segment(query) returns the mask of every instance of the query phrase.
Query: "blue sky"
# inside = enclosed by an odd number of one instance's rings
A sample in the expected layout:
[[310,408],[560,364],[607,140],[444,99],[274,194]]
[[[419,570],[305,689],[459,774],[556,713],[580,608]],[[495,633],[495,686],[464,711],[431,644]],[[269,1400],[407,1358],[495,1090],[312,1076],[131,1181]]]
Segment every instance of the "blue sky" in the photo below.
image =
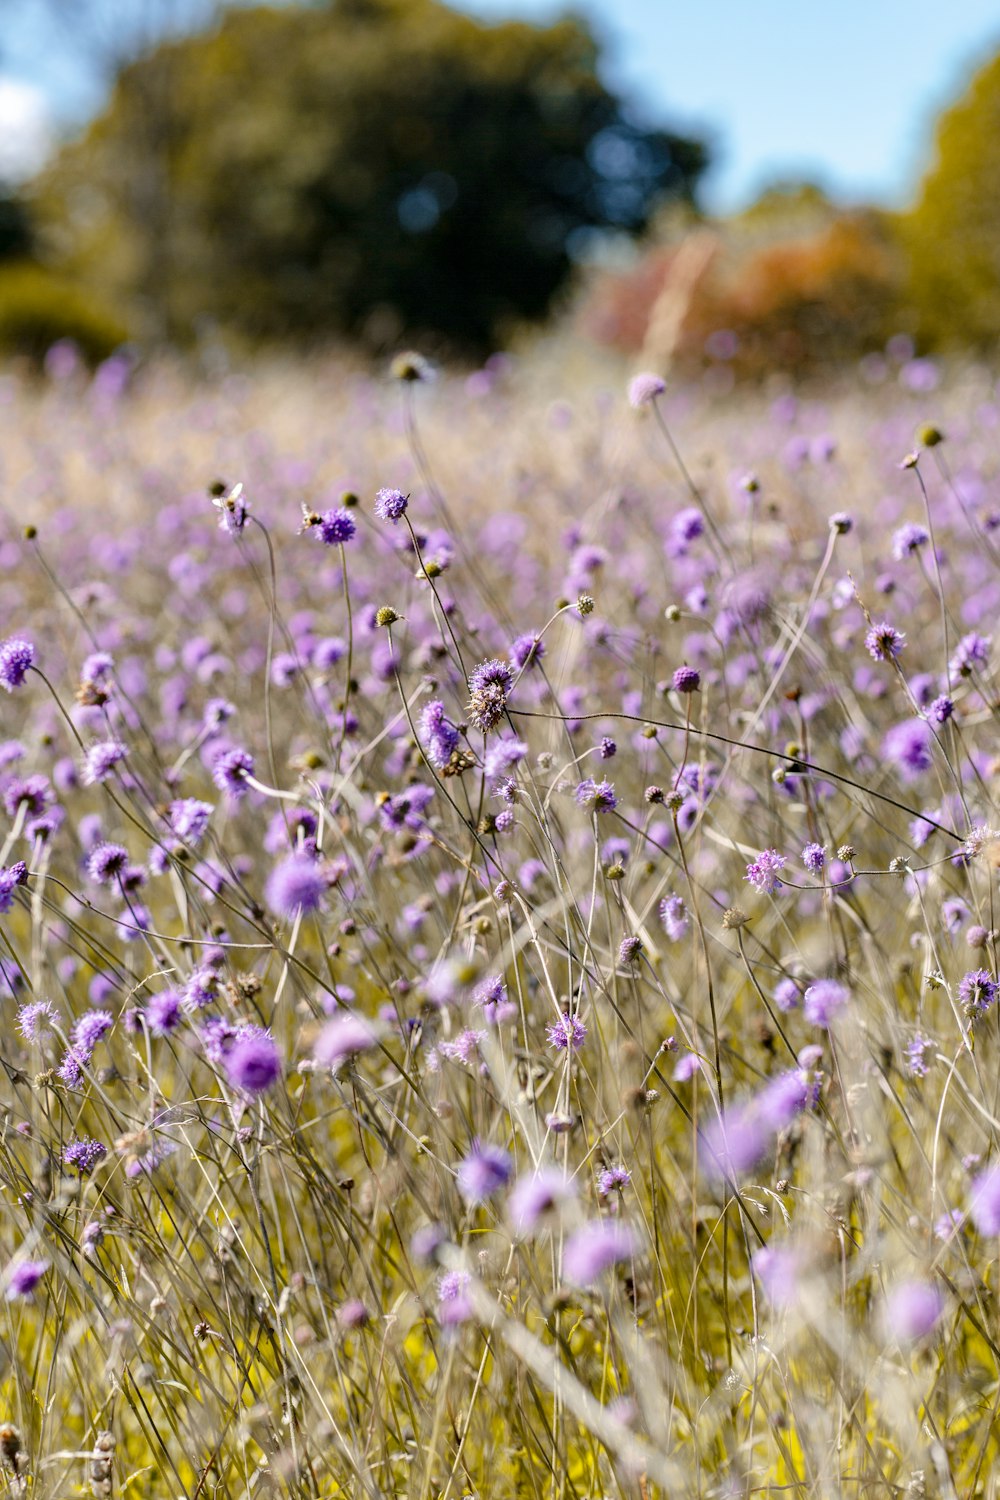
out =
[[[605,43],[607,78],[639,102],[649,117],[709,134],[718,163],[704,185],[709,207],[722,211],[743,205],[767,182],[780,178],[809,176],[846,201],[872,200],[902,206],[914,190],[929,156],[934,115],[961,92],[976,64],[1000,46],[1000,9],[994,0],[766,0],[575,0],[574,8],[586,14]],[[29,84],[42,92],[57,118],[67,119],[93,108],[99,97],[84,65],[48,46],[41,30],[22,24],[0,38],[0,78]],[[484,19],[552,17],[567,7],[558,0],[452,0]]]

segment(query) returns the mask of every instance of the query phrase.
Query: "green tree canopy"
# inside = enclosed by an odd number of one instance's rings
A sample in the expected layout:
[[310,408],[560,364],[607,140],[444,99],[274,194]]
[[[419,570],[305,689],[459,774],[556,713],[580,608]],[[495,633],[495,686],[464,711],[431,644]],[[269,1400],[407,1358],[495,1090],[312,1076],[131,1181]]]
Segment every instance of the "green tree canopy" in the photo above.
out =
[[97,289],[145,312],[147,324],[183,336],[207,317],[254,337],[435,331],[459,348],[488,346],[514,321],[542,317],[571,269],[573,253],[595,229],[642,230],[654,208],[671,196],[691,199],[707,158],[701,143],[639,125],[597,75],[597,45],[583,22],[568,18],[544,28],[518,22],[487,27],[432,0],[338,0],[330,4],[232,11],[213,33],[162,45],[121,72],[106,112],[56,160],[40,192],[53,248]]
[[901,218],[900,226],[910,263],[910,296],[914,326],[925,341],[937,345],[994,343],[1000,330],[1000,59],[998,55],[976,75],[966,95],[941,118],[937,128],[934,157],[913,211]]

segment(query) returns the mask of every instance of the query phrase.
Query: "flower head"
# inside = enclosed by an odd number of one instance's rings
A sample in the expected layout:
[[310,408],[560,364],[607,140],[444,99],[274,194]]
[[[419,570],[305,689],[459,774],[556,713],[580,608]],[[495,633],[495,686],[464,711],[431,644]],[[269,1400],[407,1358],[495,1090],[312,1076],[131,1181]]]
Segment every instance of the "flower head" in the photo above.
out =
[[765,849],[758,854],[757,858],[746,866],[745,878],[759,893],[768,895],[773,894],[780,884],[778,874],[787,861],[774,849]]
[[469,715],[476,727],[485,734],[494,729],[503,719],[508,698],[513,686],[513,677],[509,664],[494,658],[480,663],[469,676],[468,685],[470,694]]
[[828,1029],[839,1014],[844,1010],[850,999],[850,993],[846,986],[831,978],[825,978],[816,981],[806,988],[803,1001],[803,1013],[807,1021],[814,1025]]
[[865,637],[865,647],[873,659],[879,661],[895,660],[905,646],[905,634],[899,631],[888,622],[884,621],[870,627]]
[[128,865],[128,851],[121,845],[106,841],[98,844],[91,853],[87,862],[87,869],[90,876],[96,883],[104,885],[113,884],[125,871]]
[[653,402],[666,388],[664,380],[658,375],[652,372],[642,372],[632,378],[628,387],[628,398],[630,406],[634,409],[638,409]]
[[233,800],[238,800],[247,793],[246,777],[254,773],[254,759],[250,753],[238,747],[234,747],[219,754],[215,759],[212,766],[212,778],[215,785]]
[[563,1257],[563,1271],[568,1281],[582,1287],[593,1285],[606,1271],[619,1262],[630,1260],[636,1254],[636,1241],[632,1230],[619,1218],[607,1218],[588,1222],[572,1234],[566,1242]]
[[13,637],[5,640],[0,646],[0,685],[9,693],[23,684],[34,661],[35,651],[32,643],[22,638]]
[[326,546],[341,545],[351,540],[356,532],[356,523],[350,510],[344,506],[328,510],[320,515],[312,533]]
[[212,805],[196,799],[189,798],[172,802],[169,809],[169,819],[171,828],[176,837],[189,844],[196,845],[204,837],[213,809]]
[[66,1165],[78,1171],[81,1177],[90,1174],[93,1170],[107,1155],[107,1147],[102,1143],[92,1138],[83,1138],[72,1141],[65,1149],[63,1159]]
[[574,1186],[560,1169],[553,1167],[541,1167],[536,1173],[520,1177],[513,1187],[508,1200],[508,1216],[514,1232],[521,1237],[529,1237],[563,1204],[575,1196]]
[[546,1027],[546,1034],[550,1045],[558,1049],[567,1050],[571,1048],[576,1051],[582,1046],[587,1034],[587,1028],[579,1016],[564,1013],[559,1020]]
[[249,1026],[238,1035],[225,1055],[225,1069],[230,1086],[246,1094],[259,1095],[272,1088],[281,1076],[281,1057],[276,1043],[267,1031],[255,1026]]
[[967,1015],[974,1020],[979,1018],[991,1009],[997,998],[999,985],[985,968],[965,973],[958,987],[958,997]]
[[387,488],[378,489],[375,499],[374,507],[376,515],[382,520],[397,524],[406,512],[408,504],[408,497],[398,490]]
[[516,667],[520,670],[538,665],[541,661],[545,654],[545,644],[536,634],[528,633],[518,636],[514,641],[511,647],[511,659]]
[[506,1185],[511,1175],[512,1165],[510,1155],[502,1148],[475,1140],[469,1153],[459,1165],[456,1175],[458,1189],[465,1202],[471,1205],[481,1204]]
[[242,483],[238,483],[230,490],[222,494],[213,496],[213,504],[220,513],[219,528],[237,538],[242,535],[249,518],[249,503],[244,494]]
[[116,765],[126,758],[127,750],[125,745],[115,740],[106,740],[91,746],[86,753],[83,776],[84,785],[90,785],[107,781]]
[[895,531],[892,541],[892,549],[894,557],[898,562],[913,555],[924,545],[929,541],[929,534],[925,527],[916,523],[906,523]]
[[460,740],[459,731],[446,714],[444,704],[438,700],[432,700],[425,705],[421,713],[418,728],[420,741],[431,765],[440,770],[449,765],[453,753],[458,747]]
[[604,813],[612,811],[617,807],[618,802],[613,783],[606,779],[598,781],[588,778],[579,783],[574,794],[578,806],[597,813]]
[[271,872],[266,883],[265,894],[268,906],[279,916],[292,919],[301,912],[316,911],[329,887],[329,881],[323,865],[304,854],[293,854],[277,865]]
[[9,1301],[25,1299],[30,1297],[49,1269],[49,1262],[43,1259],[35,1260],[26,1259],[15,1263],[7,1268],[5,1298]]

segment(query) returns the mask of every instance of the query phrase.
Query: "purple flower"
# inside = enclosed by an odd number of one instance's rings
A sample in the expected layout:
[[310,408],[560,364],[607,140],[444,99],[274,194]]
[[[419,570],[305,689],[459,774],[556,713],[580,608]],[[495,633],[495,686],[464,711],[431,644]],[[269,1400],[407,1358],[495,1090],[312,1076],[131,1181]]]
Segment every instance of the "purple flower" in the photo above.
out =
[[48,1029],[54,1018],[54,1009],[49,1001],[35,1001],[22,1006],[17,1012],[17,1024],[23,1038],[30,1043],[38,1042],[44,1030]]
[[466,1203],[473,1206],[483,1203],[507,1184],[511,1175],[511,1158],[504,1149],[488,1144],[483,1144],[475,1140],[469,1153],[460,1163],[456,1173],[456,1180],[459,1192]]
[[811,841],[802,850],[802,862],[806,869],[813,873],[819,874],[824,868],[826,856],[826,846]]
[[65,1149],[63,1158],[66,1165],[78,1171],[81,1177],[89,1175],[93,1170],[107,1155],[107,1147],[102,1143],[92,1138],[82,1138],[71,1142]]
[[901,1344],[915,1343],[930,1334],[940,1318],[943,1310],[943,1300],[939,1291],[933,1284],[923,1281],[903,1281],[892,1289],[887,1297],[884,1312],[884,1324],[887,1333]]
[[9,1301],[29,1298],[49,1269],[49,1262],[43,1259],[38,1260],[23,1260],[7,1267],[5,1299]]
[[846,986],[831,978],[825,978],[816,981],[806,988],[803,1003],[803,1012],[805,1017],[811,1024],[828,1029],[849,1002],[850,993]]
[[432,766],[440,770],[447,766],[460,741],[459,731],[445,713],[444,704],[438,700],[432,700],[425,705],[421,713],[419,723],[419,736],[426,755]]
[[176,837],[189,844],[196,845],[205,835],[213,809],[212,805],[196,799],[189,798],[172,802],[169,811],[169,819],[171,828]]
[[520,670],[539,664],[545,653],[545,646],[539,637],[530,633],[518,635],[511,647],[511,659],[516,667]]
[[759,893],[768,895],[773,894],[780,884],[778,873],[787,861],[774,848],[762,850],[755,860],[747,865],[745,878]]
[[317,910],[330,885],[324,867],[315,860],[301,854],[294,854],[278,864],[271,872],[266,883],[265,894],[268,906],[274,913],[292,920],[298,913]]
[[618,960],[621,965],[630,966],[638,960],[643,951],[643,945],[641,939],[634,935],[628,935],[622,939],[619,949]]
[[905,1052],[908,1076],[915,1078],[922,1078],[926,1076],[929,1070],[926,1060],[926,1054],[932,1047],[932,1042],[921,1034],[917,1033],[907,1046]]
[[674,893],[670,893],[659,903],[659,918],[665,932],[670,941],[679,942],[685,937],[690,927],[690,917],[683,899]]
[[317,1038],[313,1051],[313,1057],[320,1066],[333,1069],[346,1059],[377,1045],[377,1035],[372,1024],[360,1015],[344,1013],[338,1016],[325,1026]]
[[215,785],[232,799],[237,800],[244,796],[247,790],[246,777],[254,773],[254,759],[250,753],[238,747],[219,753],[212,765],[212,778]]
[[442,1325],[455,1325],[470,1320],[474,1315],[474,1308],[468,1290],[471,1283],[471,1275],[463,1270],[455,1270],[444,1273],[438,1284],[438,1318]]
[[406,512],[408,504],[408,497],[398,490],[386,488],[382,488],[376,494],[374,508],[376,515],[382,520],[397,524]]
[[276,1043],[267,1031],[255,1026],[247,1026],[237,1037],[225,1055],[225,1068],[230,1085],[244,1093],[255,1095],[262,1094],[275,1085],[281,1075],[281,1057]]
[[8,912],[14,904],[14,892],[17,888],[26,884],[27,878],[27,867],[23,861],[18,861],[9,867],[0,867],[0,915]]
[[849,513],[843,511],[832,513],[829,519],[829,527],[835,532],[840,535],[846,535],[850,533],[853,528],[854,523],[853,518]]
[[326,546],[341,545],[351,540],[356,532],[356,524],[350,510],[345,507],[339,507],[322,513],[314,528],[314,533]]
[[958,996],[967,1015],[974,1020],[985,1014],[996,1002],[998,991],[997,983],[989,972],[983,969],[979,969],[965,973],[958,987]]
[[546,1034],[549,1044],[558,1049],[570,1049],[577,1050],[582,1046],[587,1034],[587,1027],[578,1016],[566,1013],[562,1015],[558,1021],[551,1024],[546,1028]]
[[895,560],[900,561],[915,554],[919,548],[929,541],[929,533],[923,526],[916,523],[906,523],[895,531],[892,541],[892,550]]
[[611,738],[605,735],[601,740],[598,747],[600,758],[604,760],[613,758],[617,752],[617,743]]
[[486,734],[496,727],[503,719],[507,701],[513,685],[512,671],[507,663],[495,658],[480,663],[469,676],[468,685],[470,694],[469,715],[476,727]]
[[145,1019],[152,1035],[157,1036],[164,1036],[175,1030],[180,1023],[183,1015],[183,1008],[180,995],[172,989],[166,989],[151,996],[144,1010]]
[[613,783],[605,779],[598,782],[589,778],[579,782],[574,794],[578,806],[597,813],[604,813],[612,811],[617,807],[618,802]]
[[755,1103],[757,1112],[770,1131],[776,1134],[785,1128],[813,1102],[814,1090],[809,1077],[803,1068],[781,1074],[770,1081],[758,1094]]
[[241,536],[249,518],[249,503],[243,493],[243,486],[240,482],[226,494],[213,496],[213,505],[220,511],[219,528],[235,537]]
[[750,1170],[760,1162],[768,1151],[770,1140],[766,1124],[758,1110],[751,1103],[729,1106],[721,1117],[713,1119],[705,1129],[704,1139],[708,1154],[707,1167],[710,1174],[717,1179],[736,1176]]
[[928,723],[921,719],[910,719],[895,725],[888,730],[882,741],[882,754],[885,759],[895,765],[904,781],[913,782],[930,769],[933,763],[933,752],[934,733]]
[[789,1307],[795,1300],[798,1292],[799,1256],[793,1249],[767,1246],[757,1250],[752,1256],[752,1266],[768,1301],[775,1307]]
[[608,1197],[613,1193],[622,1191],[631,1183],[631,1173],[622,1163],[602,1170],[597,1176],[597,1190],[600,1197]]
[[678,693],[684,695],[693,693],[699,689],[701,680],[699,672],[695,668],[685,665],[676,669],[673,674],[672,681],[673,690]]
[[969,676],[974,670],[983,668],[987,665],[992,638],[986,638],[975,632],[966,635],[959,641],[950,663],[950,670],[954,675]]
[[125,745],[115,740],[107,740],[91,746],[86,753],[83,774],[83,784],[90,785],[107,781],[116,765],[126,758],[127,750]]
[[23,684],[34,661],[35,651],[32,643],[22,638],[11,637],[5,640],[0,646],[0,685],[9,692]]
[[595,1284],[604,1273],[617,1263],[631,1259],[636,1252],[635,1236],[630,1228],[617,1217],[591,1221],[582,1226],[567,1239],[563,1255],[563,1271],[567,1280],[577,1286],[585,1287]]
[[128,865],[128,851],[121,845],[105,841],[98,844],[91,853],[87,861],[87,869],[90,876],[97,884],[112,885],[124,872]]
[[928,711],[930,719],[939,724],[943,724],[951,718],[954,711],[954,702],[950,697],[943,695],[935,698],[930,705]]
[[628,400],[631,407],[635,410],[651,403],[666,390],[665,381],[658,375],[652,372],[641,372],[632,378],[628,387]]
[[92,1010],[84,1013],[77,1021],[72,1029],[71,1040],[74,1047],[85,1056],[85,1061],[89,1061],[97,1044],[112,1027],[114,1023],[110,1012],[103,1010]]
[[40,816],[44,813],[53,796],[50,783],[46,775],[34,774],[24,779],[14,778],[5,786],[3,795],[4,805],[10,817],[14,817],[22,804],[26,805],[29,816]]
[[479,984],[473,994],[473,1001],[482,1007],[484,1018],[492,1025],[498,1025],[511,1018],[516,1014],[516,1007],[508,998],[505,983],[501,976],[497,975],[488,978]]
[[530,1176],[523,1176],[515,1183],[508,1200],[508,1217],[515,1234],[523,1238],[531,1236],[546,1218],[552,1216],[561,1205],[575,1197],[575,1189],[560,1169],[553,1167],[543,1167]]
[[973,1179],[970,1203],[970,1214],[977,1228],[981,1234],[989,1236],[1000,1236],[1000,1167],[995,1166]]
[[898,631],[889,623],[884,621],[870,627],[865,637],[865,647],[873,659],[879,661],[892,660],[898,657],[905,645],[905,634]]

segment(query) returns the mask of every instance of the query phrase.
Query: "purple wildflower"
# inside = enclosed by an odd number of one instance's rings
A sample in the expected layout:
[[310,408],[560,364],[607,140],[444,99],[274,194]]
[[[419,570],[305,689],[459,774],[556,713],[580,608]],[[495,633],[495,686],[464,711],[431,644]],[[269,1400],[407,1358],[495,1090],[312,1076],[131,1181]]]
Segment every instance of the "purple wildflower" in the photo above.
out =
[[845,1008],[850,998],[850,993],[846,986],[831,978],[825,978],[816,981],[806,988],[803,1003],[803,1012],[806,1020],[812,1024],[827,1029]]
[[598,747],[600,758],[604,760],[613,758],[617,752],[617,743],[611,738],[605,735],[601,740]]
[[930,1040],[918,1032],[907,1045],[905,1052],[907,1072],[910,1077],[917,1078],[922,1078],[926,1076],[929,1070],[926,1060],[926,1055],[933,1045]]
[[608,1197],[613,1193],[622,1191],[631,1183],[631,1173],[622,1163],[603,1169],[597,1176],[597,1190],[600,1197]]
[[662,927],[670,941],[679,942],[685,937],[690,927],[690,917],[682,897],[670,892],[659,904],[659,916]]
[[906,523],[895,531],[892,541],[892,550],[895,560],[900,561],[915,554],[921,546],[925,545],[929,540],[929,534],[925,527],[916,523]]
[[558,1049],[570,1049],[577,1050],[582,1046],[587,1034],[586,1024],[577,1016],[564,1013],[558,1021],[547,1026],[546,1033],[549,1044]]
[[65,1149],[63,1159],[67,1166],[76,1170],[81,1177],[89,1175],[93,1170],[107,1155],[107,1147],[102,1143],[92,1138],[82,1138],[71,1142]]
[[319,1034],[313,1049],[313,1057],[320,1066],[333,1069],[346,1059],[377,1045],[377,1035],[373,1026],[363,1016],[343,1013],[327,1024]]
[[254,773],[254,759],[250,753],[238,747],[219,753],[214,762],[212,768],[212,778],[215,785],[232,799],[237,800],[244,796],[247,790],[246,777]]
[[292,919],[301,912],[316,911],[329,887],[329,883],[324,867],[315,860],[300,854],[294,854],[275,866],[268,878],[265,891],[267,903],[271,910],[280,916]]
[[249,503],[243,493],[243,483],[238,483],[226,494],[213,496],[213,505],[220,511],[219,528],[237,538],[241,536],[249,518]]
[[169,819],[171,828],[176,837],[189,844],[196,845],[205,835],[213,809],[212,805],[196,799],[189,798],[172,802],[169,811]]
[[166,989],[151,996],[144,1010],[144,1015],[151,1034],[155,1036],[164,1036],[176,1029],[180,1023],[184,1012],[180,995],[172,989]]
[[26,884],[27,878],[27,867],[23,861],[18,861],[9,867],[0,867],[0,914],[4,914],[12,908],[14,900],[13,893],[17,888]]
[[622,939],[619,949],[618,960],[621,965],[630,966],[638,960],[643,951],[643,945],[641,939],[634,935],[628,935]]
[[901,1344],[915,1343],[930,1334],[939,1320],[943,1310],[943,1300],[937,1288],[931,1283],[913,1280],[900,1283],[891,1290],[887,1298],[884,1313],[884,1325],[887,1333]]
[[870,627],[865,637],[865,647],[873,659],[877,661],[895,660],[905,646],[905,634],[900,632],[888,622],[884,621]]
[[765,1246],[754,1252],[752,1259],[753,1269],[769,1303],[778,1308],[790,1306],[795,1300],[798,1292],[799,1256],[794,1250],[781,1246]]
[[818,874],[823,870],[826,858],[826,846],[811,841],[802,849],[802,862],[806,869],[813,873]]
[[17,1026],[24,1040],[32,1044],[39,1041],[43,1032],[49,1028],[54,1018],[54,1009],[49,1001],[33,1001],[19,1008],[17,1015]]
[[892,726],[883,737],[882,752],[884,758],[896,766],[903,780],[907,782],[913,782],[930,769],[933,763],[933,731],[926,721],[921,719],[911,719]]
[[973,1179],[970,1203],[970,1213],[974,1223],[981,1234],[992,1236],[1000,1236],[1000,1167],[995,1166]]
[[471,1283],[471,1275],[463,1270],[454,1270],[444,1273],[438,1284],[438,1319],[442,1325],[455,1325],[470,1320],[474,1315],[474,1308],[468,1290]]
[[466,1203],[473,1206],[483,1203],[507,1184],[511,1175],[511,1158],[504,1149],[488,1144],[483,1144],[475,1140],[469,1153],[459,1165],[456,1175],[458,1190]]
[[998,991],[997,983],[989,972],[983,969],[979,969],[965,973],[958,987],[958,996],[967,1015],[974,1020],[985,1014],[996,1002]]
[[593,1285],[615,1264],[632,1259],[636,1251],[635,1237],[631,1229],[618,1218],[591,1221],[577,1229],[566,1242],[563,1257],[563,1270],[567,1281],[582,1287]]
[[91,746],[86,752],[83,775],[83,784],[90,785],[107,781],[116,765],[126,758],[127,750],[125,745],[115,740],[107,740]]
[[468,685],[470,694],[469,715],[476,727],[484,733],[488,733],[500,723],[504,716],[507,700],[513,686],[513,678],[509,664],[494,658],[480,663],[469,676]]
[[950,661],[950,670],[955,675],[966,677],[971,675],[974,670],[981,669],[987,665],[992,638],[987,638],[973,631],[961,638]]
[[11,692],[23,684],[34,661],[35,651],[32,643],[22,638],[11,637],[5,640],[0,646],[0,684],[6,691]]
[[45,1275],[49,1268],[49,1262],[43,1259],[33,1260],[26,1259],[9,1266],[6,1275],[5,1299],[9,1301],[29,1298]]
[[419,722],[419,736],[427,758],[436,769],[442,769],[447,766],[460,741],[459,730],[446,715],[444,704],[438,700],[432,700],[423,707]]
[[345,507],[339,507],[322,513],[312,532],[323,543],[328,546],[341,545],[351,540],[356,532],[356,524],[350,510]]
[[397,524],[406,512],[409,498],[397,489],[383,488],[378,490],[375,498],[374,509],[377,516],[382,520]]
[[103,841],[94,848],[87,861],[87,869],[90,876],[97,884],[108,885],[114,883],[124,872],[128,865],[128,851],[121,845],[111,842]]
[[779,854],[774,848],[762,850],[755,860],[747,865],[745,879],[761,894],[772,895],[780,884],[778,873],[786,863],[785,857]]
[[951,718],[954,711],[954,702],[949,696],[941,695],[934,699],[931,703],[928,710],[929,716],[932,721],[939,724],[943,724]]
[[632,378],[628,387],[628,399],[630,406],[634,409],[638,409],[653,402],[666,388],[664,380],[658,375],[652,372],[641,372]]
[[520,670],[538,665],[541,661],[545,653],[545,645],[539,637],[530,633],[519,635],[511,645],[511,659],[516,667]]
[[701,679],[698,670],[685,664],[674,671],[672,679],[672,686],[674,691],[683,695],[691,694],[699,689]]
[[281,1076],[281,1057],[276,1043],[267,1031],[255,1026],[248,1026],[239,1033],[225,1056],[225,1069],[230,1086],[246,1094],[259,1095],[272,1088]]
[[617,807],[618,802],[613,783],[605,779],[598,782],[588,777],[579,783],[574,794],[578,806],[597,813],[604,813],[612,811]]
[[531,1236],[546,1218],[552,1216],[561,1205],[574,1197],[576,1190],[560,1169],[553,1167],[543,1167],[530,1176],[523,1176],[515,1183],[508,1200],[508,1217],[515,1234],[523,1238]]

